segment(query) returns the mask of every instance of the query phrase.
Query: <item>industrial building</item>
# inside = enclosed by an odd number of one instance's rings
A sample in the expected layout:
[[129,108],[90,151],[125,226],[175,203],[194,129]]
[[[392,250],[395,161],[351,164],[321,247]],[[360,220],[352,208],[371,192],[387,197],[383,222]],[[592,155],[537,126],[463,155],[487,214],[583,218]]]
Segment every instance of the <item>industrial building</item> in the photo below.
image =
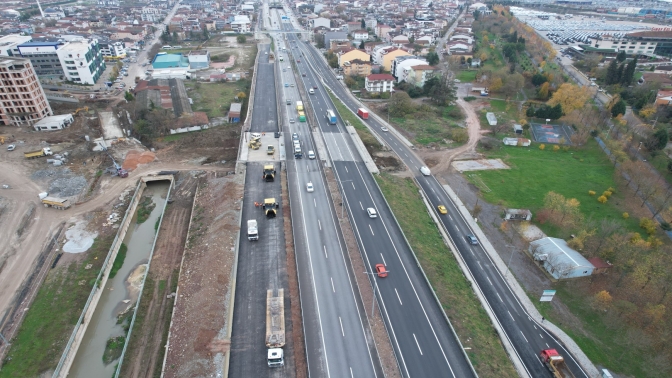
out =
[[529,251],[533,254],[534,260],[539,262],[554,279],[566,279],[590,276],[595,268],[589,261],[578,252],[569,247],[564,239],[548,237],[536,240],[530,243]]

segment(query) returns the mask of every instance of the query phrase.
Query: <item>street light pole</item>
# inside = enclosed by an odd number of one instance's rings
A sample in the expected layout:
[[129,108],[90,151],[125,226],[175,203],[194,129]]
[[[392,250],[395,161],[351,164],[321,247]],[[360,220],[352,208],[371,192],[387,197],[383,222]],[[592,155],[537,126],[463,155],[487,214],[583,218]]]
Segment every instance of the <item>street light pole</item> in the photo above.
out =
[[[364,272],[364,274],[371,275],[373,275],[374,276],[373,283],[373,292],[372,303],[371,318],[373,318],[375,306],[375,301],[377,285],[374,277],[377,276],[377,273],[368,272]],[[389,272],[386,267],[386,272]]]
[[515,250],[513,246],[507,246],[511,248],[511,253],[510,258],[507,264],[507,270],[504,277],[506,278],[507,275],[510,270],[510,264]]
[[341,181],[339,180],[340,185],[341,185],[342,194],[341,211],[341,218],[345,217],[344,216],[344,215],[345,200],[344,202],[345,195],[344,191],[345,192],[343,184],[345,182],[352,182],[352,180],[345,180]]

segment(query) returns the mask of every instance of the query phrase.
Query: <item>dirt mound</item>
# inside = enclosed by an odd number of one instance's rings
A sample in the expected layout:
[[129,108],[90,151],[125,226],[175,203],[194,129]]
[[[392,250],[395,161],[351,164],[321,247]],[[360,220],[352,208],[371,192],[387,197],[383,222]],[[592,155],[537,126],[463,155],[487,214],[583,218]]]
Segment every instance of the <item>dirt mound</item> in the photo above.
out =
[[122,166],[125,169],[129,171],[135,170],[139,164],[144,164],[149,163],[155,160],[155,153],[148,151],[141,151],[133,150],[128,152]]

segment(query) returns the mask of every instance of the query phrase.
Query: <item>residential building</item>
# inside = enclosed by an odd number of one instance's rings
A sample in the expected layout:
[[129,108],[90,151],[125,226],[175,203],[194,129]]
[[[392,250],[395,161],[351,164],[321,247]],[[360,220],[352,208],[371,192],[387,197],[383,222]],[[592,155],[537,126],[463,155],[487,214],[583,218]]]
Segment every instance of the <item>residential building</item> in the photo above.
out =
[[391,70],[392,75],[396,77],[398,82],[405,81],[410,71],[409,68],[413,66],[420,65],[428,65],[428,62],[423,58],[416,56],[411,55],[409,56],[400,56],[393,60]]
[[346,40],[348,39],[347,34],[349,33],[345,32],[329,32],[325,33],[325,46],[330,46],[330,42],[332,39],[339,40]]
[[359,59],[355,59],[350,61],[344,62],[343,67],[342,65],[343,70],[343,74],[347,76],[367,76],[371,74],[372,65],[370,61],[364,61]]
[[329,45],[324,45],[329,47],[328,48],[328,49],[333,51],[352,48],[351,47],[351,41],[348,39],[331,39]]
[[374,18],[366,18],[365,21],[365,27],[371,30],[376,30],[377,22],[378,21]]
[[342,67],[344,63],[357,59],[364,61],[370,61],[370,55],[363,51],[355,49],[346,52],[342,52],[338,54],[338,59],[339,67]]
[[18,46],[24,43],[32,41],[32,36],[24,36],[16,34],[10,34],[0,38],[0,56],[21,56],[19,51]]
[[396,58],[404,56],[412,56],[409,53],[401,49],[395,48],[385,53],[382,57],[382,61],[381,65],[384,70],[391,73],[392,68],[392,64]]
[[365,79],[365,89],[369,92],[392,92],[395,80],[393,76],[389,74],[370,74]]
[[426,81],[434,76],[437,71],[436,67],[429,65],[422,64],[408,67],[407,70],[408,70],[405,74],[406,76],[404,80],[410,84],[420,87],[423,87]]
[[356,30],[352,32],[352,35],[355,40],[367,40],[369,37],[368,31],[363,29],[359,29],[361,30]]
[[210,64],[210,53],[206,50],[195,50],[189,52],[187,56],[189,63],[190,69],[195,69],[208,68]]
[[105,41],[100,41],[99,44],[103,57],[116,58],[123,58],[127,55],[124,42],[119,41],[115,42]]
[[30,60],[22,58],[12,57],[0,57],[0,125],[12,125],[17,126],[32,125],[45,117],[53,115],[52,110],[48,102],[44,91],[39,82]]
[[315,29],[313,28],[323,27],[329,29],[330,27],[330,19],[328,19],[323,17],[319,17],[312,20],[311,19],[312,28]]
[[347,33],[351,33],[361,28],[361,22],[359,21],[351,21],[346,24],[347,26]]
[[56,51],[63,69],[65,79],[77,83],[94,85],[103,73],[106,67],[97,39],[90,40],[79,38],[66,43]]
[[46,20],[58,20],[65,17],[65,15],[64,11],[57,7],[53,8],[45,8],[43,11],[45,21]]
[[64,74],[63,67],[57,53],[58,48],[63,44],[56,42],[40,42],[35,41],[31,42],[27,42],[17,46],[21,57],[29,59],[31,62],[34,70],[39,77],[64,79]]
[[379,38],[384,39],[387,37],[387,33],[391,30],[391,27],[388,25],[380,24],[374,29],[375,31],[375,33]]
[[236,15],[233,20],[230,24],[232,30],[238,33],[246,33],[250,32],[251,22],[248,16],[246,15]]

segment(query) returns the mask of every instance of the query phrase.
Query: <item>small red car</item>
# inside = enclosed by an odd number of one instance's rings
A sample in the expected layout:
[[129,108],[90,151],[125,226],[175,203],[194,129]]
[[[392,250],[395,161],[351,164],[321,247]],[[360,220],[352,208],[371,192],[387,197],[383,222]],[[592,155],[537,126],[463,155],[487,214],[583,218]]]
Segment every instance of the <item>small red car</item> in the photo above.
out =
[[385,266],[382,264],[376,264],[375,269],[376,267],[376,272],[378,276],[378,277],[383,278],[387,277],[388,273]]

